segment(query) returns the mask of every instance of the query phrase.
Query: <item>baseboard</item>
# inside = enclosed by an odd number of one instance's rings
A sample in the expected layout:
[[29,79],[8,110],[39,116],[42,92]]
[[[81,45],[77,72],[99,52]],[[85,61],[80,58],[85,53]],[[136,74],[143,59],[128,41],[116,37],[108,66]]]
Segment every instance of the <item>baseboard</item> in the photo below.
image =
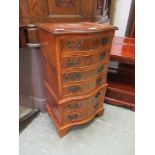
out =
[[41,112],[46,112],[47,111],[45,106],[46,102],[47,104],[48,98],[40,98],[33,96],[31,96],[23,94],[20,93],[19,96],[19,104],[24,106],[27,107],[34,109],[40,109]]
[[39,113],[40,111],[37,109],[35,109],[33,110],[21,118],[19,120],[19,133],[21,133],[31,122]]

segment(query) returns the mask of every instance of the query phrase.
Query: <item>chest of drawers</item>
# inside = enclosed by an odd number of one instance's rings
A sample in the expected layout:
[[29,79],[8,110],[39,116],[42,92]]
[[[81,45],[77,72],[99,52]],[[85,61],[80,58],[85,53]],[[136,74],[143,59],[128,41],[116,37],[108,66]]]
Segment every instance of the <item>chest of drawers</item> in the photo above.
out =
[[46,106],[48,111],[54,122],[60,137],[64,136],[71,127],[75,125],[79,125],[87,122],[92,119],[97,115],[102,115],[104,110],[103,104],[107,83],[107,72],[111,46],[114,33],[117,28],[110,25],[103,25],[95,23],[84,22],[82,23],[66,23],[52,24],[46,23],[38,24],[39,36],[41,45],[45,77],[44,82],[49,99]]

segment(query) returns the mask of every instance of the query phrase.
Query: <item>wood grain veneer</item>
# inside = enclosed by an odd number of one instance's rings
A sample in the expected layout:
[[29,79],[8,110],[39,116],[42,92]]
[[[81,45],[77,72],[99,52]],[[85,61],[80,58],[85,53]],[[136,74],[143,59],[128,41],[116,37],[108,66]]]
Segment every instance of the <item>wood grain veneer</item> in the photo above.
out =
[[71,127],[75,125],[79,125],[84,123],[90,120],[97,115],[103,114],[104,106],[103,108],[103,103],[107,85],[106,81],[107,77],[108,65],[110,54],[110,50],[114,33],[117,28],[110,25],[103,25],[95,23],[84,22],[84,23],[49,24],[38,24],[39,35],[41,44],[42,54],[44,61],[44,65],[45,77],[44,82],[49,100],[47,105],[47,109],[55,124],[60,137],[64,136]]

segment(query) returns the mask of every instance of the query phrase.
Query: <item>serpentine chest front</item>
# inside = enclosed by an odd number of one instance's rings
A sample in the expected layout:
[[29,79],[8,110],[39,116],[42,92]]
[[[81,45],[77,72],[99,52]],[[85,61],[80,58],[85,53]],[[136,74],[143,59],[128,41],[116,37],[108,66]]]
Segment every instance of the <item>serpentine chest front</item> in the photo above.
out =
[[42,53],[44,68],[45,77],[44,82],[47,92],[49,100],[46,106],[48,111],[54,122],[60,137],[64,136],[71,127],[75,125],[79,125],[87,122],[94,118],[97,115],[102,115],[104,110],[103,102],[107,85],[107,77],[108,65],[112,41],[116,27],[109,25],[98,24],[96,23],[82,22],[84,23],[73,23],[51,24],[47,23],[43,24],[38,24],[39,36],[41,44]]

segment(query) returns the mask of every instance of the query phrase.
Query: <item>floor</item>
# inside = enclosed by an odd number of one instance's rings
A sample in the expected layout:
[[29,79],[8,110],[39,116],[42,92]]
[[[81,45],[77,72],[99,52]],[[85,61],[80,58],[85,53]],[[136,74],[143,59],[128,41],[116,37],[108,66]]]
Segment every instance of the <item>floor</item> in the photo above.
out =
[[69,133],[63,138],[59,138],[55,129],[54,125],[52,121],[49,117],[47,113],[40,113],[38,117],[31,122],[31,124],[21,133],[19,137],[20,145],[20,155],[134,155],[135,143],[134,136],[135,138],[134,131],[135,113],[125,108],[114,106],[105,103],[105,112],[103,116],[96,118],[90,122],[86,124],[81,126],[77,126],[71,129]]

